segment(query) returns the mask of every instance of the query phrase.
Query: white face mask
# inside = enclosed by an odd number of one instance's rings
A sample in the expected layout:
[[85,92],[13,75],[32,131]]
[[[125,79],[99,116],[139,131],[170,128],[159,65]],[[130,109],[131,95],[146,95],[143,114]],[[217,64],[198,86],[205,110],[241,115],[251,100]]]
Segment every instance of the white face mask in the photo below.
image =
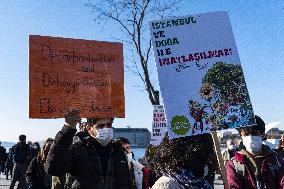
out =
[[97,130],[97,134],[95,138],[101,145],[105,146],[110,142],[113,137],[113,129],[111,128],[102,128],[104,129],[99,129]]
[[128,163],[130,163],[133,157],[132,153],[127,153],[126,155]]
[[228,148],[228,150],[234,150],[235,148],[235,146],[233,145],[229,145]]
[[256,154],[261,149],[262,145],[262,137],[260,136],[246,136],[242,137],[243,141],[243,145],[245,146],[247,151],[253,154]]

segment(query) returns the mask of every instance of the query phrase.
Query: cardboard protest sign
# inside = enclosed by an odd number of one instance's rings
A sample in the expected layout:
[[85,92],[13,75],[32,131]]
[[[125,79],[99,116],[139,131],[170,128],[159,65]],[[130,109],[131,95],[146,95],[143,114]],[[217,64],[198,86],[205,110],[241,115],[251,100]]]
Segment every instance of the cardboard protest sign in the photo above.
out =
[[153,116],[152,131],[150,143],[151,144],[155,146],[155,145],[159,145],[162,141],[166,132],[167,132],[167,129],[165,115],[163,105],[154,105]]
[[75,109],[80,110],[80,117],[94,117],[98,118],[111,117],[124,117],[125,112],[124,95],[124,81],[123,58],[123,45],[120,43],[104,42],[76,39],[70,39],[64,38],[39,36],[31,35],[29,39],[29,117],[32,118],[57,118],[64,117],[65,114]]
[[213,12],[208,13],[149,22],[150,30],[161,92],[164,104],[170,139],[171,138],[207,133],[211,130],[218,130],[230,128],[236,128],[255,124],[254,115],[239,58],[229,18],[227,12]]

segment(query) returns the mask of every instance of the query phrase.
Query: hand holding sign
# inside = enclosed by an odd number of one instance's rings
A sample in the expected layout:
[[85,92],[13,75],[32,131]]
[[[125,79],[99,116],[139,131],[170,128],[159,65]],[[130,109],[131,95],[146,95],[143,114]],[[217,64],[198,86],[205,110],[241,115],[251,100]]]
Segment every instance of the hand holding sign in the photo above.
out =
[[76,128],[77,123],[81,123],[81,119],[79,115],[80,110],[79,112],[79,110],[74,110],[65,115],[65,121],[68,126],[73,129],[77,129]]

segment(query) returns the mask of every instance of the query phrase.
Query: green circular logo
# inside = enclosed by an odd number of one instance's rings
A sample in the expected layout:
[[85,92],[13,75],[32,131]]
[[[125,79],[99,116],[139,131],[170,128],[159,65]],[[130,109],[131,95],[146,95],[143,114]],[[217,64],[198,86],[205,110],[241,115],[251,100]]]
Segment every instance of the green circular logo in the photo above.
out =
[[173,117],[171,121],[171,128],[174,133],[178,135],[185,135],[189,130],[190,129],[190,125],[189,121],[184,115],[180,116],[176,115],[178,116]]

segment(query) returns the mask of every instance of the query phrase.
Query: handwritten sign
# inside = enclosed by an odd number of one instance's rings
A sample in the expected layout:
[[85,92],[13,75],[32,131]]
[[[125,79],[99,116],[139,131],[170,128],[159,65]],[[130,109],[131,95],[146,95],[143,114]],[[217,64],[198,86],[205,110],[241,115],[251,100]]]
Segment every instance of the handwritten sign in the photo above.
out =
[[64,117],[65,114],[75,109],[80,110],[80,117],[94,117],[98,118],[113,117],[124,117],[125,112],[124,95],[123,47],[122,43],[103,42],[86,40],[39,36],[31,35],[29,39],[30,46],[29,53],[29,118],[57,118]]
[[150,144],[155,145],[159,145],[162,141],[167,131],[166,121],[165,116],[163,105],[154,105],[153,115],[152,132],[151,137]]
[[230,128],[235,128],[247,126],[255,124],[254,115],[243,73],[229,18],[227,12],[213,12],[208,13],[149,22],[150,31],[158,74],[160,87],[165,109],[169,134],[170,138],[174,138],[211,132],[209,130],[220,130]]

